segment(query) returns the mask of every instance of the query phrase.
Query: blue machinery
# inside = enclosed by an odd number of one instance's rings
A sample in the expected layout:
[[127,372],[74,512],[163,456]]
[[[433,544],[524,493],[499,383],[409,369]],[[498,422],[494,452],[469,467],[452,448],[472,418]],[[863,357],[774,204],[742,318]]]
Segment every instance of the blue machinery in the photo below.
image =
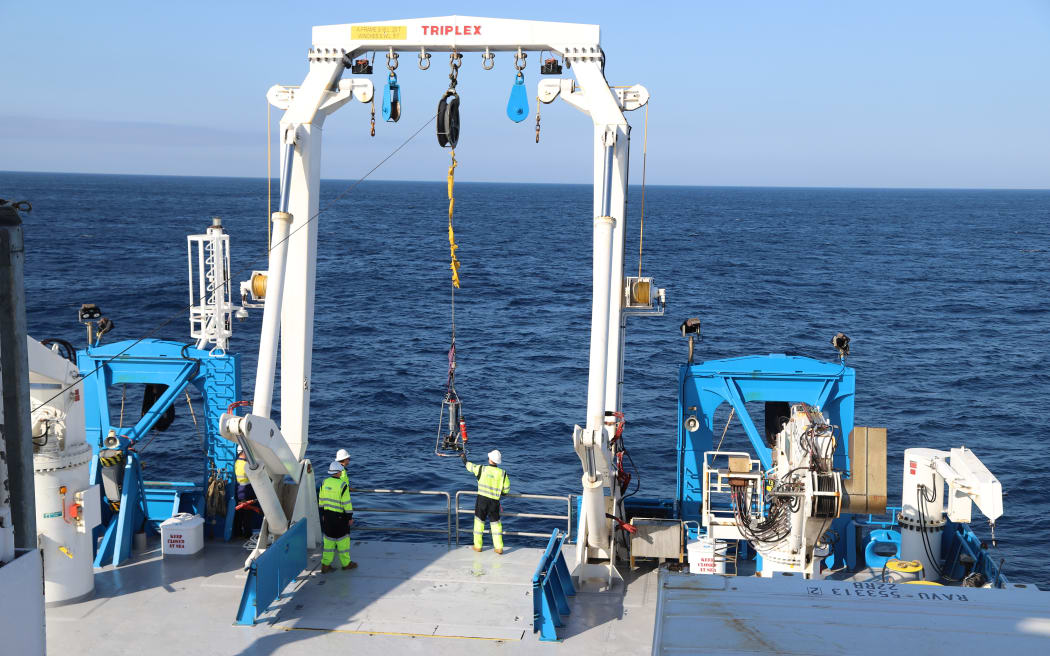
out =
[[744,404],[752,402],[779,403],[805,403],[818,407],[835,427],[836,449],[833,462],[836,469],[848,471],[849,436],[854,426],[855,371],[843,364],[822,362],[806,357],[773,354],[766,356],[748,356],[681,366],[679,373],[678,455],[676,491],[676,516],[684,520],[700,521],[702,463],[704,452],[715,449],[714,412],[723,403],[729,403],[743,426],[753,448],[765,471],[772,467],[771,438],[766,436],[771,427],[759,432]]
[[[119,498],[112,492],[103,499],[103,522],[98,528],[102,538],[96,553],[94,566],[119,565],[130,557],[132,536],[137,532],[147,530],[157,534],[159,523],[181,511],[196,513],[206,517],[206,526],[211,536],[230,539],[234,513],[233,474],[236,446],[219,435],[219,420],[230,404],[240,399],[240,360],[237,354],[216,355],[178,342],[148,339],[137,342],[125,341],[77,351],[77,363],[84,380],[86,433],[96,456],[91,466],[90,483],[103,483],[100,452],[111,467],[123,468],[116,475]],[[199,477],[193,481],[164,482],[143,480],[140,456],[133,446],[147,434],[192,384],[200,391],[203,402],[203,450],[200,454]],[[110,387],[126,384],[145,384],[165,386],[153,404],[133,426],[121,429],[113,423],[108,398]],[[205,498],[209,475],[213,472],[226,482],[225,514],[206,515]]]
[[[841,362],[823,362],[806,357],[773,354],[765,356],[748,356],[683,365],[679,372],[678,430],[676,491],[674,500],[644,499],[626,503],[633,514],[663,515],[701,524],[703,452],[714,450],[722,435],[715,435],[714,416],[719,405],[728,403],[739,419],[763,469],[768,471],[773,465],[770,446],[779,426],[769,420],[787,414],[787,404],[805,403],[819,408],[834,427],[836,446],[833,458],[834,469],[853,474],[849,457],[854,421],[855,371]],[[895,509],[887,509],[888,517],[844,513],[830,524],[830,531],[839,536],[827,561],[828,566],[854,568],[883,564],[886,560],[875,544],[884,552],[889,545],[896,545],[899,556],[900,534]],[[968,524],[959,524],[949,521],[945,529],[940,556],[944,563],[943,573],[954,579],[978,572],[996,587],[1002,587],[1007,581]],[[747,403],[766,403],[766,426],[759,428],[748,411]]]

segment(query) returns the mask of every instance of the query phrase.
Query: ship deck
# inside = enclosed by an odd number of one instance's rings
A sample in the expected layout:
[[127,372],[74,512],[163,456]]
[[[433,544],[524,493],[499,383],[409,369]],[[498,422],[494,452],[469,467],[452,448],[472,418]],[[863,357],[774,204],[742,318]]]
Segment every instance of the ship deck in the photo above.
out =
[[351,547],[358,569],[320,574],[318,554],[255,626],[243,627],[233,623],[246,575],[241,568],[247,552],[238,545],[210,541],[201,556],[164,558],[156,547],[137,554],[123,567],[96,569],[96,591],[92,599],[47,609],[47,641],[50,653],[162,654],[293,654],[342,653],[369,654],[517,654],[571,650],[589,654],[884,654],[888,644],[908,645],[908,652],[960,654],[991,650],[1041,654],[1050,648],[1050,595],[1031,585],[1014,583],[1001,590],[877,583],[874,571],[852,577],[811,581],[796,576],[756,577],[693,576],[657,568],[650,562],[628,574],[625,589],[612,593],[578,590],[565,625],[557,630],[561,643],[542,643],[532,629],[532,574],[543,550],[511,546],[501,557],[489,549],[477,554],[469,546],[449,548],[442,544],[358,541]]
[[[306,569],[254,627],[233,625],[246,574],[240,569],[247,552],[238,545],[208,542],[200,556],[164,558],[156,547],[145,550],[123,566],[96,570],[96,591],[92,599],[47,609],[47,642],[50,653],[163,654],[314,654],[321,653],[390,654],[417,653],[488,653],[513,654],[560,648],[556,643],[542,643],[532,629],[532,575],[543,549],[510,547],[500,557],[489,548],[478,554],[468,546],[449,548],[441,544],[360,541],[352,544],[352,558],[360,563],[358,569],[320,574],[319,555],[312,555]],[[623,594],[580,591],[570,602],[572,613],[558,632],[563,643],[591,654],[650,653],[652,646],[658,575],[653,567],[636,570]]]

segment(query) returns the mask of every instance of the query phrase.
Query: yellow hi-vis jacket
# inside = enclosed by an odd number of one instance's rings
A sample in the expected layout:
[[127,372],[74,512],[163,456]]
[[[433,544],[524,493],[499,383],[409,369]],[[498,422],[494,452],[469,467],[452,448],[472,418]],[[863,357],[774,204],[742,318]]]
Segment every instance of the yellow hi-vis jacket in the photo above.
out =
[[250,484],[250,480],[247,475],[246,472],[247,461],[242,458],[238,458],[235,462],[235,472],[236,482],[241,485],[245,485]]
[[337,513],[351,513],[353,510],[349,489],[349,485],[339,477],[328,476],[323,482],[318,497],[319,507],[322,511],[326,510]]
[[500,468],[492,465],[479,465],[467,462],[465,466],[478,480],[478,495],[499,501],[503,494],[510,493],[509,477],[506,472]]

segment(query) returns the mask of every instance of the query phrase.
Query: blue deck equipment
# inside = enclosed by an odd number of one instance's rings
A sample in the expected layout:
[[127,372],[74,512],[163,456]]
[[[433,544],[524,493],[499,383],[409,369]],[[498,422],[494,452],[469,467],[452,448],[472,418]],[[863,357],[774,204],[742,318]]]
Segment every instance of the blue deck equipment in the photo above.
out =
[[[232,532],[235,500],[233,471],[237,447],[219,435],[219,418],[240,396],[240,359],[238,354],[224,353],[217,355],[179,342],[147,339],[136,342],[124,341],[77,351],[77,363],[84,380],[86,435],[96,456],[91,465],[91,483],[102,482],[98,454],[104,447],[103,442],[111,430],[118,432],[117,446],[124,458],[120,499],[105,499],[102,524],[97,530],[102,538],[95,560],[95,567],[107,564],[118,565],[130,558],[132,534],[145,529],[157,534],[159,523],[179,512],[205,513],[205,492],[210,472],[215,472],[227,481],[226,516],[206,516],[206,526],[211,536],[229,539]],[[167,410],[182,396],[190,384],[200,391],[203,402],[203,449],[199,479],[192,481],[143,481],[140,459],[134,448],[135,443],[145,437]],[[150,384],[167,386],[153,404],[133,426],[121,428],[113,424],[109,403],[109,388],[126,384]]]
[[[752,402],[806,403],[818,407],[835,427],[836,447],[833,460],[835,469],[848,470],[848,437],[854,426],[855,371],[839,362],[823,362],[807,357],[772,354],[765,356],[749,356],[682,365],[679,372],[678,447],[676,497],[679,519],[699,521],[702,501],[702,480],[703,454],[716,448],[713,422],[716,409],[723,403],[729,403],[739,419],[763,468],[768,470],[772,465],[772,452],[766,441],[766,431],[757,428],[745,404]],[[691,432],[685,427],[692,416],[698,420],[698,428]]]
[[575,595],[575,590],[561,549],[567,536],[561,530],[554,529],[545,551],[532,578],[534,619],[533,620],[534,632],[540,632],[540,641],[558,641],[556,627],[565,626],[560,616],[571,614],[567,598]]
[[278,598],[286,586],[297,578],[307,565],[306,538],[307,540],[306,521],[301,519],[294,524],[268,548],[252,561],[239,606],[235,623],[241,625],[254,625],[259,615],[265,613],[271,603]]

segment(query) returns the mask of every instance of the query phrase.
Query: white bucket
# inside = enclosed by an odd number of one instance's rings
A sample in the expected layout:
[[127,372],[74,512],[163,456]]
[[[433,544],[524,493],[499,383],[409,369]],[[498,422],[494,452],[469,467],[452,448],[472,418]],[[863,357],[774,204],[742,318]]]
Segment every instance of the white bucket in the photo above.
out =
[[702,537],[687,544],[687,551],[691,574],[725,574],[725,562],[716,552],[717,548],[723,545],[717,541],[707,537]]
[[190,555],[198,553],[203,547],[203,528],[204,520],[202,516],[185,513],[180,513],[166,520],[160,524],[162,552],[165,555]]

